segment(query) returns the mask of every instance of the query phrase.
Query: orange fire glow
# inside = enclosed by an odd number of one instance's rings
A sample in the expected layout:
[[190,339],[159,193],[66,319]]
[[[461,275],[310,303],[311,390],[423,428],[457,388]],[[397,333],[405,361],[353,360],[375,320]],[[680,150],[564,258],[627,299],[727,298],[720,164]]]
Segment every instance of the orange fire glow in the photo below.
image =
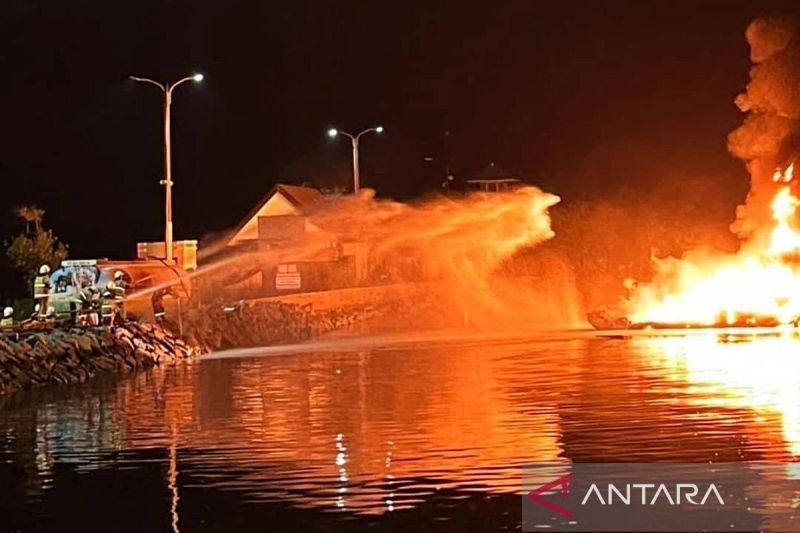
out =
[[800,251],[800,235],[793,223],[800,201],[793,190],[794,163],[782,169],[777,169],[772,177],[776,185],[770,204],[773,225],[765,244],[746,243],[737,254],[724,256],[705,256],[696,254],[680,260],[672,258],[656,261],[657,274],[653,283],[636,287],[629,301],[630,308],[629,317],[632,322],[698,325],[721,325],[767,323],[789,324],[800,316],[800,272],[795,258]]

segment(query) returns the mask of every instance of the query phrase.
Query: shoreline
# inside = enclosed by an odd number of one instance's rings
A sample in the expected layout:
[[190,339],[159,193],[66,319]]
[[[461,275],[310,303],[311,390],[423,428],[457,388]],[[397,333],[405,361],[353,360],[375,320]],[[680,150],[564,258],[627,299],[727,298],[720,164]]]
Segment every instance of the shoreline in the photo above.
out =
[[361,324],[373,324],[400,317],[408,321],[416,320],[429,326],[442,316],[415,300],[416,291],[399,290],[395,287],[390,295],[383,290],[361,290],[358,298],[337,298],[329,302],[331,295],[340,296],[341,292],[301,295],[309,300],[300,302],[284,302],[271,299],[243,300],[231,306],[216,302],[186,308],[176,323],[170,316],[162,325],[131,321],[119,326],[78,327],[72,326],[53,326],[48,329],[20,330],[0,338],[0,398],[24,389],[61,384],[80,383],[99,375],[128,375],[157,365],[181,363],[204,353],[301,342],[319,338],[330,332],[345,330]]
[[199,351],[165,329],[156,325],[131,322],[115,327],[53,329],[47,332],[20,333],[17,339],[0,338],[0,396],[7,396],[24,389],[60,384],[79,383],[103,374],[127,374],[162,364],[174,364],[192,357]]

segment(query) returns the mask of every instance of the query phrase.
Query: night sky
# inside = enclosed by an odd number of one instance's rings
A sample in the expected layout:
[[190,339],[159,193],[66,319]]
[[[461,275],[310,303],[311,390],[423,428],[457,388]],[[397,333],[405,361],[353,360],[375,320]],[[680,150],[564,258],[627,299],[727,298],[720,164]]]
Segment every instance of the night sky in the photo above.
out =
[[200,71],[207,77],[202,84],[187,83],[175,91],[173,107],[173,165],[176,238],[199,238],[235,225],[276,182],[348,185],[350,178],[350,149],[346,139],[329,140],[324,133],[333,124],[351,132],[382,123],[385,134],[363,138],[362,183],[386,197],[411,198],[438,188],[447,160],[461,179],[491,162],[516,171],[565,199],[608,196],[627,188],[645,188],[671,174],[723,175],[738,192],[748,178],[741,164],[726,154],[725,135],[743,119],[732,100],[748,81],[748,49],[742,33],[757,14],[798,11],[797,2],[560,1],[470,2],[194,1],[4,0],[0,8],[0,53],[2,104],[0,235],[5,238],[21,228],[10,212],[15,205],[34,203],[47,209],[46,224],[71,245],[73,257],[131,257],[137,240],[159,240],[163,221],[161,94],[156,88],[126,80],[132,74],[167,81]]

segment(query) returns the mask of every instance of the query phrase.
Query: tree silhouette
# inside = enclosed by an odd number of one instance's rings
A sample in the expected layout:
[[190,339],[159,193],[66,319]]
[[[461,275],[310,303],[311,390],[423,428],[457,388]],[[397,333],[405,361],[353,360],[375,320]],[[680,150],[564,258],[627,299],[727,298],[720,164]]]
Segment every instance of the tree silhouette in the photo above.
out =
[[26,233],[31,233],[31,224],[33,224],[35,232],[40,232],[42,228],[41,225],[46,211],[45,210],[34,205],[29,205],[25,206],[15,207],[14,212],[17,216],[25,221],[26,225]]
[[57,268],[68,255],[68,246],[60,242],[58,238],[53,235],[52,231],[43,229],[43,218],[46,210],[35,206],[21,206],[14,210],[17,215],[26,222],[26,231],[5,244],[6,254],[11,264],[22,274],[29,289],[32,289],[34,279],[41,265],[46,264],[52,268]]

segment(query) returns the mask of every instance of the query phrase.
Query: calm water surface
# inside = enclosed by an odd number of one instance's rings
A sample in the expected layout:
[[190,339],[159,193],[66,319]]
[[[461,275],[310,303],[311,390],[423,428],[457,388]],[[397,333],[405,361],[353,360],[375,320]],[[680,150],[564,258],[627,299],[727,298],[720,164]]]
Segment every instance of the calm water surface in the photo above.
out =
[[554,334],[532,338],[377,338],[332,341],[300,348],[246,352],[248,357],[209,359],[178,368],[158,369],[130,378],[22,393],[0,403],[0,531],[60,530],[80,524],[84,531],[280,531],[319,528],[326,530],[515,530],[520,520],[521,465],[535,461],[675,461],[796,460],[800,457],[800,340],[786,335],[703,335],[654,337],[623,337],[582,334]]

